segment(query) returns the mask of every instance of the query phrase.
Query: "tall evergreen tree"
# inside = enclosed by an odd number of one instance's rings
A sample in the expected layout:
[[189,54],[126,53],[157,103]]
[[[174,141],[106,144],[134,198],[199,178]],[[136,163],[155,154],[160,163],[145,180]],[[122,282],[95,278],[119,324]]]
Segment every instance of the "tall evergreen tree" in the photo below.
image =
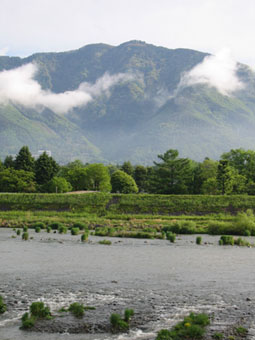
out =
[[21,170],[33,172],[34,170],[34,159],[32,156],[32,155],[29,150],[28,146],[23,146],[20,150],[15,160],[14,165],[16,170]]
[[48,156],[46,152],[44,152],[35,162],[35,176],[37,184],[41,185],[46,183],[48,182],[55,176],[59,169],[59,165],[56,162],[52,157]]
[[158,157],[162,162],[160,163],[154,162],[155,166],[154,177],[154,187],[153,191],[157,193],[166,194],[184,194],[189,193],[190,188],[192,183],[192,179],[193,173],[191,160],[184,158],[178,158],[178,154],[179,154],[177,150],[170,149],[162,155],[158,155]]

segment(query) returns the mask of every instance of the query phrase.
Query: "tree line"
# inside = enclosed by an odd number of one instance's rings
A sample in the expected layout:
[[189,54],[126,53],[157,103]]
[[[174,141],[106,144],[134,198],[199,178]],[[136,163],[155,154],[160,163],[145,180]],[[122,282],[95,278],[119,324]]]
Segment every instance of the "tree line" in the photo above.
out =
[[132,165],[129,160],[120,165],[105,165],[101,163],[85,164],[77,160],[61,166],[51,157],[44,153],[34,160],[27,146],[23,146],[20,150],[15,159],[11,156],[7,156],[4,161],[0,163],[0,192],[60,192],[79,191],[86,190],[119,193],[138,193],[171,194],[244,194],[255,195],[255,150],[234,149],[222,154],[219,161],[205,158],[203,162],[197,162],[188,158],[180,158],[177,150],[170,149],[163,154],[158,155],[158,159],[152,166]]

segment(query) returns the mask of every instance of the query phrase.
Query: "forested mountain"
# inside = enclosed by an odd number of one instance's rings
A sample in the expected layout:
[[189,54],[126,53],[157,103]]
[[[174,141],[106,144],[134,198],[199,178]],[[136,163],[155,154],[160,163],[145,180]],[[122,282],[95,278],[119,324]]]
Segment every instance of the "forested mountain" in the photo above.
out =
[[[85,105],[76,106],[63,114],[46,107],[40,109],[28,107],[14,101],[0,105],[0,157],[15,153],[24,145],[28,145],[31,151],[35,152],[39,149],[50,149],[55,159],[61,162],[67,162],[78,158],[85,162],[102,161],[120,163],[127,159],[135,163],[149,163],[156,159],[156,155],[170,149],[178,149],[181,156],[199,160],[205,157],[219,158],[222,152],[241,147],[254,149],[255,143],[255,78],[253,72],[246,65],[238,65],[237,76],[244,86],[229,95],[212,86],[201,83],[181,87],[183,76],[204,60],[209,55],[194,50],[182,49],[172,50],[147,44],[139,41],[131,41],[116,47],[103,44],[89,45],[74,51],[58,53],[39,53],[23,59],[15,57],[0,57],[0,71],[13,69],[32,62],[36,64],[39,70],[35,78],[41,85],[43,90],[53,93],[61,93],[78,89],[81,83],[96,84],[90,92],[92,99]],[[120,80],[112,81],[111,76],[121,75]],[[95,83],[101,78],[101,83]],[[106,73],[110,76],[103,78]]]

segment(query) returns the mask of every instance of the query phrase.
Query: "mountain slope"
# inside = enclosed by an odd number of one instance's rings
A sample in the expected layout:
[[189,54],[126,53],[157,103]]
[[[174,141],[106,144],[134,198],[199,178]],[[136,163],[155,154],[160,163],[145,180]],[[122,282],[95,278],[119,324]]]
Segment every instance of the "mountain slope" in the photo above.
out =
[[53,156],[59,161],[65,162],[78,158],[84,161],[102,161],[121,162],[128,159],[135,163],[151,163],[160,154],[171,148],[179,149],[181,155],[200,160],[206,156],[218,158],[222,152],[239,147],[254,148],[255,142],[254,130],[255,126],[255,78],[253,72],[244,65],[239,65],[238,74],[245,87],[231,96],[223,95],[214,88],[203,85],[198,85],[179,88],[182,75],[203,61],[208,54],[186,49],[172,50],[147,44],[139,41],[131,41],[116,47],[103,44],[89,45],[74,51],[58,53],[45,53],[35,54],[25,59],[4,57],[0,57],[0,70],[14,68],[34,61],[40,68],[36,78],[44,89],[57,93],[76,90],[82,82],[94,83],[107,72],[112,75],[123,73],[130,77],[116,83],[110,89],[96,96],[85,106],[77,107],[65,115],[58,115],[46,108],[40,112],[11,104],[7,107],[0,107],[0,141],[2,148],[1,156],[11,153],[16,153],[21,146],[26,144],[34,150],[47,148],[53,151]]

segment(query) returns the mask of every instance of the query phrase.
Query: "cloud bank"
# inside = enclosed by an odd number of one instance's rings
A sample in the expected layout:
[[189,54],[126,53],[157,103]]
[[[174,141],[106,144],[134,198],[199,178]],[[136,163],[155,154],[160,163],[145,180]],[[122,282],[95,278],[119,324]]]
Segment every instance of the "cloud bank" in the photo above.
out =
[[178,86],[178,91],[182,88],[199,84],[204,84],[210,87],[215,87],[222,95],[230,96],[236,91],[243,89],[245,85],[240,81],[237,74],[238,68],[237,62],[232,59],[230,53],[229,49],[225,49],[214,55],[205,57],[201,63],[197,65],[188,72],[184,73]]
[[43,90],[41,86],[34,78],[38,70],[37,64],[30,63],[14,69],[0,72],[0,104],[5,104],[12,103],[21,105],[29,108],[38,109],[47,108],[58,114],[64,114],[76,107],[84,106],[89,102],[104,93],[108,94],[111,87],[122,81],[127,81],[132,79],[131,75],[122,73],[115,75],[105,74],[94,83],[96,84],[85,83],[87,82],[81,83],[77,89],[73,91],[68,91],[61,93],[54,93],[48,90]]

